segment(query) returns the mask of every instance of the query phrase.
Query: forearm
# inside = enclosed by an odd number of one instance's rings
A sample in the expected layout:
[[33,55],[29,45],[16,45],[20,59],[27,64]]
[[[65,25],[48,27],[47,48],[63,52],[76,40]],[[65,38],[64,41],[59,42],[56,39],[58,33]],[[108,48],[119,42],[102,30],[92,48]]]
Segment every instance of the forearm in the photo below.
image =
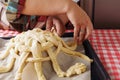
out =
[[22,14],[35,15],[55,15],[62,14],[66,14],[68,7],[70,1],[71,3],[71,0],[26,0],[24,8],[22,12]]

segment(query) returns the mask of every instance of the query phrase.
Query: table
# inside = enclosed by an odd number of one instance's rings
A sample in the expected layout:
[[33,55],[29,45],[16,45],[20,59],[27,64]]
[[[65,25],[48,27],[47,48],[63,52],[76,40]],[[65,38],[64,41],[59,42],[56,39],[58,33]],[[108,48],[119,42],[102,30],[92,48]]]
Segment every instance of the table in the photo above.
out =
[[[120,80],[120,30],[114,29],[115,30],[107,29],[97,29],[93,31],[93,33],[89,39],[90,42],[93,48],[97,54],[104,67],[110,76],[111,78],[111,80]],[[4,30],[0,30],[0,37],[15,36],[18,34],[20,34],[16,31]],[[66,31],[69,32],[69,31],[70,30]]]
[[7,38],[15,36],[18,34],[19,34],[19,32],[12,30],[4,30],[0,29],[0,37],[5,38]]
[[90,42],[93,48],[97,54],[104,67],[110,76],[111,78],[111,80],[120,80],[120,30],[114,29],[115,30],[108,29],[104,30],[106,29],[98,29],[94,30],[92,35],[89,39]]

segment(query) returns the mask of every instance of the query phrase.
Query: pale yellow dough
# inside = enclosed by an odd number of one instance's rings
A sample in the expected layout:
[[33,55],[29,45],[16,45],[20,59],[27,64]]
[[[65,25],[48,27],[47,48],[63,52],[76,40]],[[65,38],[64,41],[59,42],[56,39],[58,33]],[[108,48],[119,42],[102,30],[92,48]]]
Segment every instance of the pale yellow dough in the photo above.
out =
[[[93,61],[90,58],[79,52],[76,52],[75,50],[77,46],[76,43],[70,42],[66,43],[54,32],[44,31],[40,29],[36,28],[36,29],[31,30],[24,32],[23,32],[10,40],[6,46],[6,49],[4,53],[0,54],[0,58],[1,60],[6,58],[7,56],[11,55],[11,59],[10,63],[5,66],[0,66],[0,73],[3,73],[8,72],[14,67],[15,61],[18,57],[19,59],[19,66],[17,70],[17,72],[15,76],[15,80],[22,80],[22,78],[21,78],[23,70],[27,63],[31,62],[34,63],[34,67],[36,71],[38,79],[39,80],[46,80],[46,79],[42,71],[42,63],[45,61],[51,61],[53,66],[54,70],[59,77],[69,77],[76,74],[80,74],[86,71],[87,68],[85,64],[81,63],[77,63],[71,67],[65,72],[61,69],[58,62],[57,61],[57,56],[60,52],[61,51],[65,52],[66,54],[80,57],[88,61]],[[48,57],[43,57],[43,53],[47,51]]]

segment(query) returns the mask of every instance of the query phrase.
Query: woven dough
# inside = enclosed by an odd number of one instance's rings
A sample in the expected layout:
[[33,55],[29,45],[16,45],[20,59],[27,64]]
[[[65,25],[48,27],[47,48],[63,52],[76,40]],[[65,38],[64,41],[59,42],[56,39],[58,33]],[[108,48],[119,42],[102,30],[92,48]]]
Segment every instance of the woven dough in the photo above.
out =
[[[0,58],[1,60],[6,59],[6,57],[10,56],[10,62],[4,66],[0,66],[0,73],[2,73],[9,72],[14,66],[16,59],[19,59],[18,63],[19,65],[16,72],[18,72],[15,75],[15,80],[22,80],[22,74],[23,70],[26,65],[26,64],[30,63],[34,63],[34,67],[36,71],[38,79],[39,80],[46,80],[46,79],[43,72],[42,63],[46,61],[51,61],[52,63],[53,68],[56,73],[59,77],[68,77],[72,76],[76,74],[80,74],[86,71],[86,65],[82,63],[77,63],[69,68],[66,72],[61,69],[59,64],[57,60],[57,56],[59,57],[58,55],[61,51],[69,55],[76,56],[80,57],[86,60],[91,62],[92,60],[90,58],[79,52],[76,52],[75,50],[77,46],[76,43],[72,42],[65,42],[54,32],[44,31],[40,29],[36,28],[37,29],[30,30],[26,32],[24,32],[18,35],[14,38],[12,38],[6,46],[6,49],[4,53],[0,54]],[[43,55],[46,51],[48,55],[49,56],[45,57]]]

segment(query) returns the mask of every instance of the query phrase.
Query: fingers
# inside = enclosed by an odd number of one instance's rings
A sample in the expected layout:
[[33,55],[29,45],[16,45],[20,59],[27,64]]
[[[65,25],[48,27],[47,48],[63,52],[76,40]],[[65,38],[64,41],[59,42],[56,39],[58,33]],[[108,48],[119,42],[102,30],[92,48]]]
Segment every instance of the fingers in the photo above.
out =
[[87,32],[85,36],[85,40],[86,39],[92,34],[93,28],[93,26],[90,22],[89,24],[91,25],[87,26],[86,30]]
[[74,30],[74,38],[75,42],[78,42],[78,38],[80,29],[79,27],[75,27]]
[[78,42],[76,43],[81,44],[83,40],[84,42],[85,38],[86,32],[86,27],[83,25],[79,26],[78,24],[78,26],[74,28],[74,38],[75,42]]
[[64,34],[65,30],[66,30],[64,25],[63,24],[59,19],[55,18],[53,19],[53,23],[56,29],[57,34],[60,36],[62,36]]
[[85,38],[86,34],[87,34],[85,25],[81,25],[81,28],[79,34],[79,39],[78,44],[79,44],[85,40]]
[[52,31],[51,30],[53,26],[53,18],[52,17],[48,17],[47,21],[46,22],[46,30]]
[[84,25],[80,25],[79,27],[79,25],[74,28],[74,40],[79,44],[81,44],[84,40],[88,39],[88,37],[92,34],[93,28],[92,24],[89,24],[89,26]]
[[37,23],[35,27],[36,28],[43,28],[45,24],[45,22],[37,22]]
[[61,20],[55,17],[50,16],[50,18],[49,16],[46,22],[46,30],[47,30],[51,31],[52,29],[53,26],[59,36],[62,36],[63,35],[65,31],[65,27],[63,23],[62,24]]

